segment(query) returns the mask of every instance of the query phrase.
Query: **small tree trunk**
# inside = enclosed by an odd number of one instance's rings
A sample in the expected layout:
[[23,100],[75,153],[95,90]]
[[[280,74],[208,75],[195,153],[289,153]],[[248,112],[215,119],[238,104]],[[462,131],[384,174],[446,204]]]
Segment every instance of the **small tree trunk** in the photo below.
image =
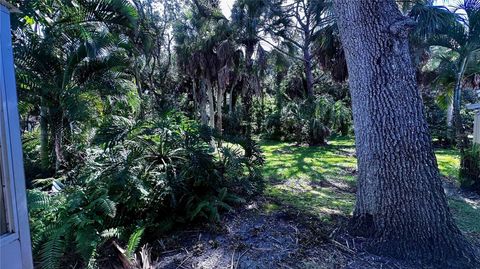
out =
[[244,92],[243,103],[244,101],[245,112],[246,130],[245,137],[246,141],[245,150],[245,157],[251,157],[253,153],[252,129],[252,110],[251,112],[252,104],[252,85],[250,85],[251,81],[250,77],[253,76],[253,65],[252,58],[254,50],[254,45],[250,45],[246,47],[246,68],[248,76],[249,76],[245,84],[246,88],[243,92]]
[[230,89],[230,91],[228,97],[228,112],[230,116],[232,116],[234,111],[233,110],[233,92],[234,88],[233,85]]
[[220,135],[222,135],[223,123],[223,112],[222,110],[224,102],[224,90],[219,87],[218,86],[217,93],[217,109],[216,107],[217,113],[217,121],[216,128]]
[[195,79],[192,79],[192,98],[194,109],[194,110],[196,117],[194,118],[197,118],[197,112],[199,111],[198,107],[199,99],[198,101],[197,90],[197,84]]
[[308,98],[312,98],[314,94],[313,85],[313,75],[312,68],[311,57],[308,44],[304,45],[307,46],[303,49],[304,57],[305,72],[306,80],[306,86],[307,94]]
[[57,174],[60,170],[64,162],[62,139],[63,141],[63,124],[60,122],[53,127],[54,148],[55,156],[55,171]]
[[452,99],[452,102],[450,102],[447,108],[447,122],[446,122],[449,129],[453,128],[453,105],[454,101]]
[[463,148],[464,135],[461,116],[460,112],[461,108],[462,90],[462,81],[465,71],[466,65],[468,60],[468,56],[466,56],[461,60],[455,83],[453,102],[453,123],[454,131],[450,132],[454,136],[452,141],[457,141],[457,145],[459,148]]
[[263,90],[263,88],[261,88],[260,91],[260,96],[261,108],[259,112],[259,120],[258,129],[258,133],[262,133],[264,129],[263,127],[265,120],[265,94]]
[[40,159],[41,167],[43,171],[44,172],[50,169],[51,168],[50,163],[50,159],[49,157],[50,155],[48,135],[47,112],[47,108],[43,105],[43,98],[42,98],[40,110]]
[[205,126],[208,126],[207,104],[207,95],[206,84],[204,80],[201,80],[200,83],[200,114],[201,124]]
[[341,39],[347,60],[354,121],[358,166],[357,198],[351,228],[351,233],[371,238],[370,250],[375,253],[425,264],[433,264],[438,268],[479,268],[480,265],[474,249],[467,241],[455,224],[448,207],[431,142],[421,97],[416,84],[415,71],[411,61],[408,44],[408,28],[413,24],[403,17],[394,0],[334,0],[335,7]]
[[220,136],[220,139],[218,139],[218,147],[221,147],[222,145],[222,137],[221,137],[223,134],[223,112],[222,110],[224,102],[224,91],[219,87],[217,90],[217,99],[216,97],[217,105],[217,109],[216,107],[217,112],[216,127],[217,131]]
[[207,82],[207,91],[209,114],[209,127],[213,129],[215,128],[215,111],[214,94],[214,90],[211,83]]

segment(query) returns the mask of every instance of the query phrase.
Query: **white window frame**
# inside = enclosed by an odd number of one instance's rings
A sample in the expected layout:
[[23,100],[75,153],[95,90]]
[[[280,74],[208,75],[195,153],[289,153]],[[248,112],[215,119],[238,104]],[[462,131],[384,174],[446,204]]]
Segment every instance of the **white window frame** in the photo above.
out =
[[0,0],[0,105],[1,111],[0,116],[1,132],[0,137],[2,140],[1,156],[3,177],[6,184],[4,191],[4,198],[7,214],[8,228],[9,232],[0,236],[0,268],[19,269],[29,269],[33,268],[31,247],[24,173],[22,148],[20,136],[19,116],[18,111],[14,69],[13,54],[10,30],[10,12],[8,4],[4,1]]

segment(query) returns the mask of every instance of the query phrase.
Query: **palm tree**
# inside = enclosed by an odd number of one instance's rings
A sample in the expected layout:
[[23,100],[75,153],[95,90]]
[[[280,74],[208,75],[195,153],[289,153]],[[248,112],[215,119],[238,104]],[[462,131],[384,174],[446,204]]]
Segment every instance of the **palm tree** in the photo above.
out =
[[[124,40],[119,34],[109,30],[109,27],[134,27],[135,19],[135,10],[127,1],[115,0],[113,1],[82,1],[81,6],[60,2],[53,6],[51,13],[42,14],[45,18],[38,18],[32,28],[25,27],[16,32],[15,52],[20,94],[28,96],[32,104],[31,113],[38,113],[40,118],[41,163],[46,171],[53,167],[57,173],[65,164],[64,145],[66,138],[71,142],[79,133],[84,135],[85,128],[95,122],[94,114],[100,115],[102,111],[101,98],[114,94],[119,89],[119,85],[128,75],[125,71],[131,66],[124,49],[128,47],[128,40]],[[52,149],[54,166],[50,160],[50,149]]]
[[465,78],[465,73],[469,66],[474,65],[472,61],[480,51],[480,0],[465,0],[451,11],[442,6],[434,6],[432,1],[420,1],[410,9],[409,16],[418,22],[415,32],[416,37],[428,46],[438,46],[446,48],[457,55],[452,58],[453,66],[448,70],[453,71],[454,83],[450,109],[448,118],[452,120],[447,123],[453,129],[451,132],[452,136],[456,138],[459,145],[461,144],[464,136],[460,111],[462,96],[462,83]]
[[242,99],[245,111],[246,132],[246,144],[245,155],[249,158],[252,154],[253,147],[252,138],[252,129],[251,125],[252,119],[251,111],[252,105],[252,95],[260,91],[258,72],[262,65],[263,59],[257,58],[259,65],[255,66],[254,57],[255,49],[257,48],[258,55],[262,55],[264,51],[259,44],[261,37],[270,33],[279,27],[283,26],[285,21],[281,15],[280,1],[270,0],[235,0],[232,10],[232,27],[235,31],[236,35],[236,42],[242,45],[245,50],[244,59],[245,71],[243,79]]

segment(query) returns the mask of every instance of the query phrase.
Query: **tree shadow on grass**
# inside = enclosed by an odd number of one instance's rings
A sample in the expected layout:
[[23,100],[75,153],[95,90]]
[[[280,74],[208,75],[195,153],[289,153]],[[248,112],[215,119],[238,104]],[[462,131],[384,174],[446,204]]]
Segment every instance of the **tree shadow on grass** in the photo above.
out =
[[356,160],[354,156],[354,145],[351,139],[343,139],[326,146],[299,146],[294,144],[265,141],[261,144],[267,158],[264,170],[264,174],[268,180],[267,195],[284,203],[306,212],[313,213],[323,220],[330,220],[332,215],[350,215],[353,208],[356,165]]

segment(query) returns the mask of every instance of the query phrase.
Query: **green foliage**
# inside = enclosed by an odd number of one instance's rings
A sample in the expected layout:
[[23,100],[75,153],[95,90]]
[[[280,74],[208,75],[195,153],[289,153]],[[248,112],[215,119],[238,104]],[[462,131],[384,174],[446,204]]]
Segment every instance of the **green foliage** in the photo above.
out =
[[298,143],[307,143],[311,145],[320,145],[325,144],[328,137],[333,129],[341,134],[348,134],[351,124],[351,110],[341,101],[334,102],[330,96],[326,95],[322,95],[313,100],[308,100],[295,102],[293,101],[284,105],[282,109],[268,116],[266,120],[266,124],[267,137],[271,139],[279,139],[285,141],[295,141]]
[[132,256],[138,245],[144,232],[154,237],[170,229],[173,224],[205,219],[219,222],[221,211],[230,210],[232,205],[244,202],[243,197],[253,194],[261,190],[262,182],[259,166],[262,162],[261,155],[255,154],[250,159],[244,156],[241,144],[226,143],[226,147],[220,147],[214,152],[210,147],[211,137],[205,137],[199,125],[180,114],[171,112],[152,120],[146,119],[139,121],[118,116],[106,118],[93,139],[94,144],[87,148],[83,162],[52,188],[52,180],[36,180],[36,189],[29,191],[30,213],[36,262],[43,268],[61,268],[63,263],[77,259],[85,265],[94,265],[100,247],[106,242],[116,238],[127,239],[127,256]]
[[125,255],[130,258],[132,258],[140,243],[145,229],[142,227],[137,229],[131,234],[131,235],[128,241]]
[[469,149],[463,150],[461,157],[460,180],[462,186],[468,188],[475,190],[475,191],[480,192],[480,146],[476,144]]
[[[222,213],[265,189],[264,174],[274,183],[267,187],[267,194],[300,208],[322,214],[334,212],[347,215],[352,211],[355,174],[354,142],[347,137],[353,132],[351,102],[345,80],[348,74],[336,26],[331,16],[330,1],[307,1],[305,8],[314,13],[318,28],[310,34],[315,96],[306,100],[306,81],[300,46],[302,31],[288,31],[294,25],[284,13],[293,6],[276,0],[238,0],[233,4],[231,19],[224,18],[217,0],[193,1],[191,6],[180,1],[120,0],[90,0],[68,1],[36,0],[14,2],[23,12],[13,16],[13,36],[26,172],[35,264],[40,268],[64,268],[74,263],[83,268],[95,268],[112,243],[125,246],[127,259],[134,260],[138,246],[181,224],[200,221],[219,222]],[[465,85],[475,87],[478,70],[478,26],[478,13],[473,1],[465,1],[461,9],[467,11],[469,28],[452,11],[430,5],[431,1],[417,1],[402,4],[409,16],[419,22],[411,38],[423,44],[443,46],[446,56],[433,49],[432,66],[436,76],[432,91],[424,94],[428,118],[436,139],[444,144],[446,135],[444,105],[450,102],[460,59],[469,56],[465,74]],[[456,179],[460,161],[456,150],[437,150],[438,164],[443,175]],[[476,187],[471,175],[477,175],[478,151],[463,154],[462,183]],[[252,132],[272,139],[296,143],[263,142],[261,148],[252,140]],[[271,39],[278,48],[267,52],[261,47]],[[462,111],[466,129],[470,129],[468,112]],[[476,102],[465,89],[464,102]],[[266,152],[267,162],[263,170],[264,159],[262,149]],[[332,184],[327,188],[320,188],[319,184]]]

